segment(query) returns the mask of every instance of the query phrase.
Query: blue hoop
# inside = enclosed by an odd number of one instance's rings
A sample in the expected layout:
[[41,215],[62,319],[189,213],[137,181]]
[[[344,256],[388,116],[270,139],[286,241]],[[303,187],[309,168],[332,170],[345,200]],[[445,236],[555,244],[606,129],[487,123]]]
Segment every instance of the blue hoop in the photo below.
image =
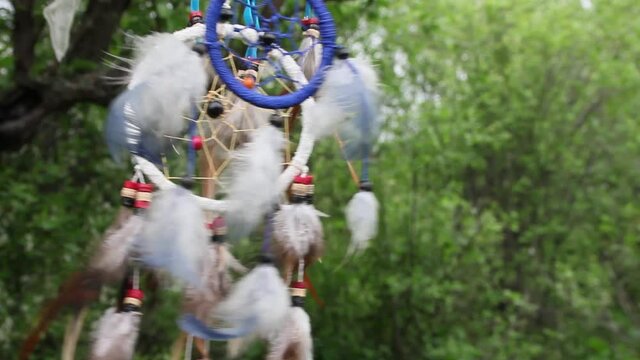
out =
[[246,88],[235,76],[224,60],[222,51],[223,47],[219,41],[216,28],[222,6],[226,0],[212,0],[207,10],[205,39],[207,44],[212,65],[220,78],[234,94],[246,101],[261,108],[280,109],[292,107],[301,103],[316,92],[324,80],[325,69],[332,64],[335,50],[336,30],[332,17],[322,0],[307,0],[318,18],[321,37],[320,42],[322,46],[322,60],[318,70],[308,84],[300,89],[288,94],[271,96],[262,94]]

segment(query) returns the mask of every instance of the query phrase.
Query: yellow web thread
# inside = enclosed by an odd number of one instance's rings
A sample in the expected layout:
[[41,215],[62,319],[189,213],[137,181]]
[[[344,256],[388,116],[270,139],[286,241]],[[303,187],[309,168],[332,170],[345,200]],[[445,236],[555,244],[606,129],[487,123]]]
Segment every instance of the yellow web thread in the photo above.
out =
[[[184,118],[185,122],[196,122],[197,135],[202,136],[203,146],[201,150],[196,152],[196,161],[197,175],[191,178],[202,183],[203,196],[214,197],[224,185],[221,178],[232,162],[233,158],[232,153],[239,148],[239,136],[255,131],[258,127],[248,115],[249,123],[246,129],[238,129],[227,118],[234,104],[232,99],[236,98],[221,81],[218,76],[214,76],[209,91],[198,103],[198,119]],[[289,108],[279,113],[284,119],[284,133],[286,141],[283,166],[291,161],[290,120],[293,109]],[[164,136],[171,140],[180,162],[186,161],[186,154],[182,150],[186,147],[181,142],[188,144],[191,140],[188,136],[182,137]],[[218,119],[211,119],[206,112],[208,106],[211,101],[219,101],[223,106],[225,110],[224,114]],[[163,171],[168,180],[179,180],[183,177],[172,175],[169,162],[163,156]],[[232,55],[230,55],[225,58],[234,74],[239,74]],[[225,130],[231,130],[231,135],[226,144],[224,139],[220,139],[220,133]],[[280,79],[276,79],[286,91],[290,91],[290,87]],[[244,107],[241,111],[247,112],[247,104],[243,103]],[[257,88],[261,93],[266,94],[263,89]]]

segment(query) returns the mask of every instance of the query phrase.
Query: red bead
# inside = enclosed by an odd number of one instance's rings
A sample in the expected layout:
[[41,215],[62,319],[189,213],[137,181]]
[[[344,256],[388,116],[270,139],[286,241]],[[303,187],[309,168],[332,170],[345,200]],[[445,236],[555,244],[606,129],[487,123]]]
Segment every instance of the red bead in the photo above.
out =
[[295,283],[294,281],[291,287],[293,288],[300,289],[306,289],[306,286],[304,282],[300,281],[296,281]]
[[221,228],[226,226],[226,224],[224,218],[221,216],[217,216],[210,224],[210,229],[216,229]]
[[153,184],[149,183],[139,183],[138,186],[138,191],[141,192],[151,192],[155,189],[154,188]]
[[197,135],[196,135],[191,138],[192,146],[195,150],[201,150],[203,146],[203,140],[201,136]]
[[151,194],[150,194],[153,190],[153,185],[149,183],[139,183],[138,186],[138,190],[135,201],[134,206],[137,209],[145,209],[149,208],[151,199]]
[[314,18],[303,18],[301,21],[302,25],[306,27],[307,27],[313,24],[319,24],[319,22],[318,18],[312,17]]
[[190,19],[194,18],[195,17],[202,17],[202,12],[200,11],[191,11],[190,14]]
[[123,186],[124,188],[137,190],[138,188],[138,183],[134,181],[130,180],[125,180]]
[[310,174],[303,174],[296,176],[294,179],[294,183],[308,185],[312,185],[313,183],[313,176]]
[[138,289],[128,289],[125,294],[125,297],[128,298],[132,298],[137,299],[141,301],[144,299],[144,294],[142,290]]

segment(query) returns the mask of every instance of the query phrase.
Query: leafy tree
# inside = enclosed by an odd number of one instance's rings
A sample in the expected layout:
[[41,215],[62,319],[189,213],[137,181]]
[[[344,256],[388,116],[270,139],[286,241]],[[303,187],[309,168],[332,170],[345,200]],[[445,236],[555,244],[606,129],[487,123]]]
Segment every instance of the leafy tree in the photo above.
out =
[[[325,306],[309,301],[317,359],[634,359],[640,357],[640,207],[637,202],[640,153],[638,106],[640,99],[640,39],[639,10],[632,0],[482,0],[431,0],[375,1],[358,0],[329,3],[346,43],[357,53],[370,54],[378,65],[384,90],[385,131],[376,150],[374,187],[383,206],[380,234],[365,253],[342,264],[348,235],[341,207],[356,190],[334,143],[325,140],[314,153],[313,168],[317,176],[317,207],[333,216],[325,222],[327,256],[309,272]],[[22,119],[43,104],[28,107],[25,114],[15,117],[16,108],[0,112],[1,148],[17,150],[0,154],[0,205],[0,353],[14,354],[45,299],[53,295],[66,276],[77,268],[116,211],[117,190],[124,171],[112,165],[101,143],[104,108],[83,101],[106,103],[118,88],[100,87],[103,96],[85,95],[54,109],[42,108],[53,116],[38,119],[25,136],[5,131],[7,124]],[[107,69],[99,64],[105,50],[119,54],[127,40],[123,31],[141,34],[154,30],[174,30],[184,25],[184,2],[126,2],[105,44],[55,65],[40,18],[43,1],[15,1],[11,24],[16,28],[27,12],[38,36],[17,43],[35,45],[27,72],[23,69],[26,57],[13,47],[13,58],[2,49],[0,86],[15,94],[33,90],[46,95],[56,86],[79,86],[81,76],[101,76]],[[167,358],[176,330],[178,292],[169,288],[161,292],[156,306],[148,310],[138,350],[140,359]],[[58,358],[65,323],[58,320],[38,348],[35,359]],[[88,322],[94,321],[113,295],[105,291],[100,304],[92,307]],[[90,19],[90,8],[104,2],[95,1],[79,17],[79,26]],[[78,356],[86,354],[89,336],[83,336]],[[9,37],[12,29],[1,23],[0,40]],[[249,259],[250,245],[238,244],[245,260]],[[74,44],[81,42],[80,27],[74,31]],[[261,358],[259,346],[249,353],[252,358]]]

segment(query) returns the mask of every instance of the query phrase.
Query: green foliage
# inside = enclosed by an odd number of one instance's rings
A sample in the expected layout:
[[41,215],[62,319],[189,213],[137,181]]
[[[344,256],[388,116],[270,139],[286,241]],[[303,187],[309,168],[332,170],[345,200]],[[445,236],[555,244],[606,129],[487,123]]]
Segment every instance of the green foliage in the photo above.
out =
[[[357,52],[370,54],[378,64],[384,89],[386,128],[376,154],[373,183],[382,207],[380,234],[365,253],[341,266],[349,235],[341,210],[355,190],[335,144],[324,140],[314,153],[313,169],[317,177],[317,207],[332,216],[324,222],[328,249],[322,262],[313,266],[309,272],[325,306],[308,301],[317,359],[629,359],[640,358],[640,206],[637,202],[640,154],[640,124],[637,117],[640,100],[640,29],[638,8],[633,0],[588,1],[568,0],[440,0],[364,1],[330,2],[344,41]],[[80,267],[95,240],[114,216],[123,170],[112,165],[100,140],[104,111],[84,104],[44,129],[39,139],[18,153],[1,155],[0,222],[0,353],[14,354],[44,300],[52,296],[68,274]],[[175,289],[163,290],[156,306],[148,311],[139,346],[139,359],[167,359],[174,338],[179,297]],[[182,26],[186,6],[134,2],[121,27],[141,34],[153,29],[175,29]],[[58,358],[64,326],[63,318],[58,320],[38,348],[37,359]],[[103,302],[92,307],[90,320],[94,321],[110,300],[107,292]],[[83,336],[79,355],[86,354],[89,336]],[[239,247],[247,260],[251,251],[245,244]],[[262,353],[256,347],[249,357],[259,359]]]

